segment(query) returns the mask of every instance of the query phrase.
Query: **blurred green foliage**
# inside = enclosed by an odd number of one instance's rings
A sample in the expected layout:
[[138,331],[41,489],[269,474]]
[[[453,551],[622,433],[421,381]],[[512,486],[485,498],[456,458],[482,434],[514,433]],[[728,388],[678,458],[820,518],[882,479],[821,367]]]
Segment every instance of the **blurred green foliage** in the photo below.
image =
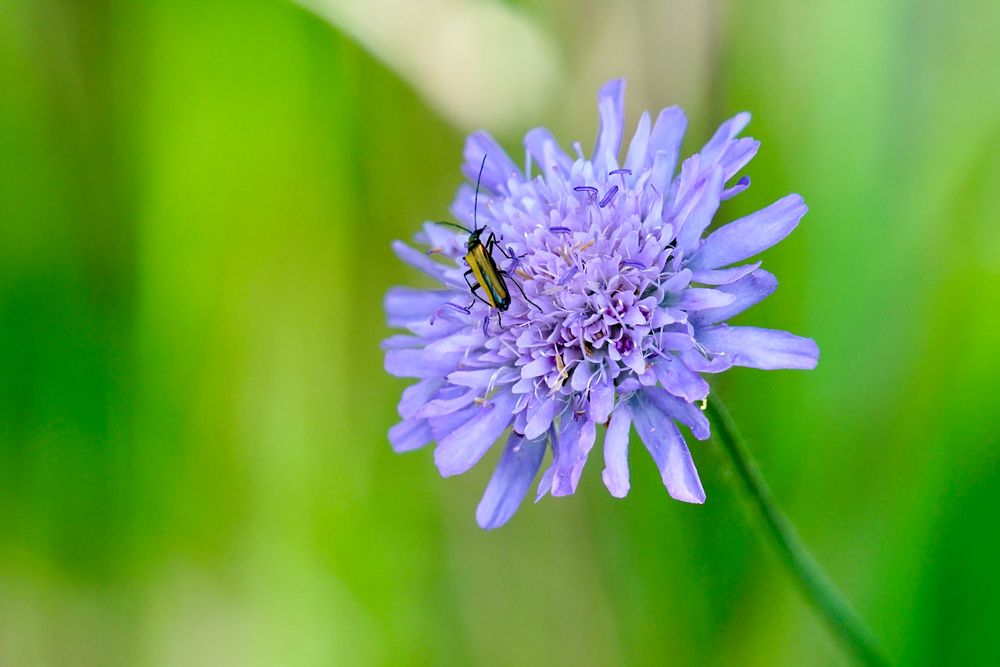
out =
[[[442,217],[456,187],[462,135],[423,104],[421,95],[333,27],[298,7],[278,1],[218,2],[9,0],[0,5],[0,665],[625,664],[840,664],[844,657],[750,525],[716,443],[693,445],[710,501],[700,508],[670,501],[642,447],[634,448],[632,494],[623,502],[605,494],[596,451],[577,496],[525,505],[510,525],[492,534],[479,531],[472,516],[495,456],[461,479],[439,480],[428,451],[396,457],[384,439],[403,383],[384,375],[378,341],[387,334],[379,302],[387,287],[421,280],[390,256],[389,241],[410,236],[421,220]],[[702,15],[683,2],[657,9],[640,0],[617,9],[564,2],[515,4],[557,41],[571,97],[531,124],[548,124],[566,144],[595,132],[594,94],[606,77],[630,77],[630,112],[682,102],[692,115],[691,151],[726,114],[749,108],[763,151],[748,169],[755,186],[722,211],[730,218],[796,190],[812,207],[801,228],[764,258],[782,284],[776,295],[740,319],[815,337],[822,349],[815,373],[734,371],[716,382],[793,523],[901,664],[998,664],[1000,653],[991,635],[1000,619],[1000,421],[997,417],[1000,305],[1000,4],[991,0],[814,4],[728,0]],[[710,81],[688,82],[683,60],[601,61],[637,39],[648,54],[689,31],[704,35]],[[518,135],[500,137],[517,157]]]

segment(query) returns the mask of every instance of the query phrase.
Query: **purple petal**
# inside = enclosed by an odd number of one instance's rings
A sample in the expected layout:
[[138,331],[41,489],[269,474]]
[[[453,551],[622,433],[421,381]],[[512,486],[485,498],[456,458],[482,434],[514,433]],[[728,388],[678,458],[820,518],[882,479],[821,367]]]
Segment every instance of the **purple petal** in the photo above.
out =
[[462,392],[460,388],[458,392],[444,392],[446,395],[424,403],[414,414],[413,417],[426,418],[436,417],[452,413],[462,409],[471,404],[478,393],[476,389],[472,389]]
[[691,282],[718,286],[732,283],[752,273],[761,266],[761,262],[759,261],[752,264],[743,265],[727,269],[704,269],[693,272]]
[[724,180],[727,181],[732,177],[756,155],[760,142],[751,138],[742,138],[728,143],[719,158],[718,163],[724,171]]
[[596,427],[593,421],[583,417],[578,418],[567,415],[562,419],[562,427],[559,437],[559,448],[555,459],[556,471],[551,490],[553,496],[562,496],[574,493],[578,484],[583,468],[596,437]]
[[636,429],[660,471],[662,479],[671,497],[681,501],[699,504],[705,502],[705,494],[692,458],[687,446],[672,419],[658,409],[658,405],[641,392],[632,400],[632,412]]
[[605,378],[596,382],[591,385],[589,401],[589,417],[596,423],[606,423],[614,406],[615,392],[613,382],[605,377]]
[[624,91],[625,83],[623,79],[616,79],[610,81],[603,86],[598,97],[598,105],[600,117],[600,128],[592,160],[596,173],[602,176],[618,166],[617,158],[620,148],[622,138],[624,122]]
[[459,363],[465,355],[462,351],[450,352],[437,352],[422,348],[420,349],[410,349],[390,350],[385,353],[385,370],[391,374],[398,377],[431,378],[445,376],[456,369]]
[[525,430],[525,436],[529,439],[535,439],[542,436],[548,429],[554,419],[565,406],[565,401],[561,398],[552,397],[547,399],[533,412],[529,406],[530,415]]
[[555,357],[539,357],[521,367],[521,377],[526,378],[538,377],[546,374],[555,369]]
[[711,222],[720,205],[724,182],[722,169],[718,167],[712,167],[705,177],[688,195],[688,200],[678,214],[676,219],[682,223],[676,238],[676,246],[686,253],[697,247],[702,235]]
[[681,143],[687,126],[687,120],[683,111],[677,106],[662,109],[655,123],[649,138],[647,154],[653,158],[653,162],[659,161],[661,173],[657,174],[658,178],[651,179],[650,184],[659,192],[665,194],[668,186],[673,177],[679,155]]
[[714,352],[724,352],[734,365],[770,370],[779,369],[814,369],[820,353],[816,344],[812,339],[800,337],[784,331],[750,327],[731,327],[723,325],[697,331],[696,337],[705,347]]
[[540,466],[545,450],[545,439],[529,440],[511,432],[493,475],[477,508],[476,514],[477,522],[483,529],[490,530],[505,524],[515,513],[522,502]]
[[602,478],[609,491],[614,497],[621,498],[627,496],[630,486],[629,480],[628,453],[629,435],[631,423],[631,414],[626,403],[619,403],[612,415],[605,435],[604,450],[605,469],[602,473]]
[[706,309],[723,307],[732,303],[736,297],[719,289],[699,288],[688,288],[682,292],[679,301],[674,305],[686,311],[692,316],[692,311],[698,311]]
[[433,440],[433,434],[427,422],[421,419],[407,419],[391,427],[388,433],[388,437],[394,451],[398,453],[417,449],[424,446]]
[[464,409],[436,417],[429,418],[426,420],[430,427],[435,440],[439,442],[463,425],[480,415],[483,408],[476,403]]
[[439,441],[434,453],[435,462],[441,474],[446,477],[464,472],[476,464],[512,421],[512,410],[515,400],[514,395],[508,391],[497,393],[486,405],[478,408],[478,413],[451,433]]
[[[499,144],[486,131],[478,131],[469,135],[465,143],[463,154],[465,161],[462,171],[472,184],[476,183],[481,164],[483,166],[481,187],[495,193],[506,191],[507,182],[511,176],[520,174],[518,168]],[[485,166],[483,164],[483,157],[486,156]]]
[[404,389],[401,399],[398,406],[398,412],[403,419],[411,417],[424,403],[430,401],[444,382],[439,378],[427,378],[416,383]]
[[734,299],[730,304],[719,307],[706,309],[691,314],[690,319],[693,324],[700,325],[714,324],[731,318],[763,300],[775,291],[778,283],[773,275],[763,269],[759,269],[753,273],[731,284],[720,286],[718,290],[732,295]]
[[671,394],[690,402],[698,401],[704,399],[709,394],[709,384],[699,375],[690,369],[677,357],[670,355],[655,364],[655,371],[657,379],[663,387]]
[[742,112],[724,122],[705,146],[699,152],[703,164],[711,164],[717,160],[730,141],[736,137],[746,126],[752,118],[748,112]]
[[552,481],[557,467],[555,461],[553,461],[543,474],[540,480],[537,488],[537,492],[535,500],[536,503],[549,493],[552,485]]
[[688,349],[683,351],[680,355],[685,365],[692,370],[699,373],[719,373],[729,369],[733,366],[731,358],[725,355],[718,354],[707,358],[700,352],[694,349]]
[[531,130],[525,135],[524,144],[527,151],[538,165],[543,176],[548,176],[554,165],[568,174],[572,166],[572,161],[560,147],[550,131],[542,126]]
[[447,278],[446,273],[447,267],[430,259],[425,253],[416,250],[401,241],[396,240],[392,242],[391,246],[396,255],[404,262],[445,284],[450,284]]
[[423,290],[404,287],[391,287],[387,292],[384,300],[384,304],[389,326],[404,326],[410,322],[428,319],[451,298],[455,296],[453,292]]
[[[392,335],[380,342],[380,347],[384,350],[409,349],[426,346],[427,340],[420,336],[416,336],[401,334]],[[443,326],[441,330],[446,330]]]
[[644,112],[641,116],[635,133],[630,143],[626,157],[624,167],[636,175],[645,166],[649,139],[651,130],[649,113]]
[[757,254],[785,238],[796,226],[808,209],[799,195],[793,194],[781,199],[768,207],[730,223],[713,232],[705,241],[701,248],[693,254],[687,264],[690,269],[713,269],[729,265]]
[[643,390],[644,397],[666,415],[686,425],[697,439],[704,440],[710,436],[710,431],[708,421],[702,410],[692,403],[672,395],[665,390],[658,387],[650,387]]

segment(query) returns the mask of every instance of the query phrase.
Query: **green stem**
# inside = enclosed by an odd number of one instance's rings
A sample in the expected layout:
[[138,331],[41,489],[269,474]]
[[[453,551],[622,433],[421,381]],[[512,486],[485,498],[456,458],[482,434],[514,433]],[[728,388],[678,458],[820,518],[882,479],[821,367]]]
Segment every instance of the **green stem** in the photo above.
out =
[[752,505],[759,514],[775,547],[801,586],[807,598],[821,614],[839,639],[861,664],[879,666],[888,664],[878,640],[807,550],[790,522],[778,508],[769,488],[743,442],[729,413],[714,394],[709,400],[707,410],[714,426],[714,433],[727,451]]

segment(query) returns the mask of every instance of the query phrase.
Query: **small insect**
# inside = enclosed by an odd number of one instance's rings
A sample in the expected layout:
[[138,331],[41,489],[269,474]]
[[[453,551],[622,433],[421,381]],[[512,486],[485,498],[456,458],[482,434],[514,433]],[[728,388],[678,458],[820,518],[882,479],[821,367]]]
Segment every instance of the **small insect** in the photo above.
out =
[[[455,227],[469,233],[465,258],[470,269],[463,274],[473,296],[497,311],[498,323],[502,326],[501,314],[510,307],[511,299],[505,278],[510,280],[518,289],[526,301],[541,311],[540,307],[527,297],[521,285],[506,271],[500,269],[493,257],[493,250],[498,250],[506,258],[514,261],[515,268],[519,258],[504,249],[498,242],[495,234],[491,231],[484,244],[482,236],[488,228],[478,226],[478,197],[481,179],[487,156],[485,154],[479,171],[474,202],[474,229],[470,230],[453,222],[441,221],[437,223]],[[470,280],[470,276],[475,277],[475,285]],[[476,293],[481,289],[483,294]]]

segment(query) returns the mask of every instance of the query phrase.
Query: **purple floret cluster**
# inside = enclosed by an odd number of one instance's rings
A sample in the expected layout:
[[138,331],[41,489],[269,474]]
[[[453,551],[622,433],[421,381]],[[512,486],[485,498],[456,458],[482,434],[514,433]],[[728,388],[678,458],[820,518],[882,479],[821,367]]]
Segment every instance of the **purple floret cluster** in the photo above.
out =
[[551,452],[537,488],[537,497],[573,494],[603,425],[604,482],[613,496],[624,497],[629,490],[628,443],[633,425],[652,457],[672,498],[693,503],[705,502],[705,494],[679,424],[701,441],[710,436],[703,409],[710,388],[702,375],[740,366],[767,369],[815,367],[819,353],[814,341],[782,331],[725,324],[727,320],[772,294],[778,281],[757,262],[741,264],[789,235],[808,208],[794,193],[705,235],[721,203],[748,188],[750,179],[735,177],[757,152],[759,142],[737,136],[750,120],[745,112],[725,122],[705,146],[676,169],[687,118],[676,106],[662,111],[654,121],[644,112],[620,162],[624,125],[624,81],[606,83],[599,95],[600,128],[594,153],[588,160],[577,143],[574,158],[561,149],[549,131],[537,128],[525,135],[526,163],[522,171],[486,132],[473,133],[466,141],[463,170],[469,181],[461,187],[451,210],[463,227],[486,227],[500,242],[492,254],[508,285],[512,303],[501,313],[471,294],[465,279],[468,233],[428,221],[417,238],[421,251],[396,241],[395,254],[439,283],[438,289],[391,288],[384,301],[390,326],[407,330],[384,341],[386,371],[419,381],[405,390],[398,407],[402,421],[388,432],[396,451],[410,451],[436,441],[434,459],[443,476],[465,473],[507,432],[504,449],[476,513],[479,524],[488,529],[502,525],[515,513]]

